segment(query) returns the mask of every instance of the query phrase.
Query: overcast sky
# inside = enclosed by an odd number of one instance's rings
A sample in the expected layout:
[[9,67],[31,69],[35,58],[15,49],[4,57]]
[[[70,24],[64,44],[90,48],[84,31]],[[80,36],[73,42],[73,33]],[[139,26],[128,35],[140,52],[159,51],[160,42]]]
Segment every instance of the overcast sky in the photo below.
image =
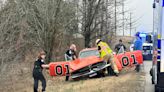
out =
[[[132,16],[134,20],[139,19],[135,25],[136,28],[136,31],[146,31],[151,32],[153,27],[152,24],[153,26],[153,10],[152,8],[153,0],[128,0],[125,2],[126,8],[126,10],[131,10],[132,14]],[[127,30],[126,34],[129,35],[129,33]],[[133,34],[136,32],[134,31],[135,29],[133,29]],[[3,1],[5,0],[1,0]]]
[[127,0],[125,4],[127,5],[127,9],[130,9],[132,11],[133,15],[132,15],[134,19],[138,19],[139,18],[138,22],[137,20],[136,30],[139,31],[147,31],[151,32],[153,27],[152,28],[153,22],[153,7],[152,9],[153,0]]

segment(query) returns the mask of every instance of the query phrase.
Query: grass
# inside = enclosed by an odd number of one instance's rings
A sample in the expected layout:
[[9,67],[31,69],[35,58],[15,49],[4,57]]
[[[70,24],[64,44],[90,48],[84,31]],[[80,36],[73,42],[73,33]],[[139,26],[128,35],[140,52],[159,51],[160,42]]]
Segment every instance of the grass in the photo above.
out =
[[65,82],[63,77],[63,80],[62,78],[60,79],[61,81],[57,83],[58,82],[54,82],[54,85],[50,85],[50,83],[47,88],[47,92],[78,92],[142,92],[144,91],[144,87],[141,87],[144,85],[142,85],[144,81],[144,75],[141,73],[136,73],[135,71],[131,71],[129,72],[121,74],[119,77],[112,76],[114,77],[109,77],[99,78],[91,79],[76,81]]
[[[108,77],[101,78],[85,79],[87,80],[73,81],[71,80],[67,82],[65,82],[65,77],[51,77],[47,74],[46,73],[47,85],[47,91],[45,92],[144,92],[144,86],[143,88],[145,78],[143,72],[139,73],[137,73],[134,71],[127,71],[127,69],[125,73],[125,71],[122,71],[119,77],[111,76],[113,77],[106,76]],[[7,79],[3,81],[4,83],[2,84],[1,82],[0,87],[0,92],[33,92],[33,79],[30,73],[28,73],[26,74],[21,76],[15,75],[12,76],[11,80],[8,81]],[[41,83],[39,83],[39,92],[41,92]]]
[[[71,80],[67,82],[65,82],[65,77],[50,77],[44,70],[44,74],[46,78],[47,82],[47,91],[45,92],[144,92],[144,88],[145,76],[144,72],[137,73],[131,68],[132,69],[126,68],[128,69],[124,69],[120,74],[119,77],[114,77],[116,76],[110,77],[109,76],[102,78],[96,78],[83,80],[77,81],[73,81]],[[33,61],[31,64],[27,64],[27,61],[26,64],[20,65],[22,64],[17,65],[13,67],[14,72],[13,72],[10,70],[8,70],[7,74],[4,73],[4,74],[0,76],[0,92],[33,92],[33,84],[32,71],[32,67]],[[39,92],[41,92],[41,83],[39,83]],[[8,67],[6,68],[9,69]]]

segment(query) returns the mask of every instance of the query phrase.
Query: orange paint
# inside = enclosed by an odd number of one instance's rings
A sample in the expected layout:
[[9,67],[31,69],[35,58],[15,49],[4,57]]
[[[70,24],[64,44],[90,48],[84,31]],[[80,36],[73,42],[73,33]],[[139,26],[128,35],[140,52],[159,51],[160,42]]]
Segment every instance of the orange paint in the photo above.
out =
[[[51,77],[52,76],[66,76],[66,73],[67,75],[69,71],[69,75],[70,74],[75,71],[85,67],[102,61],[102,59],[101,59],[96,56],[89,56],[91,57],[81,58],[83,59],[78,59],[68,62],[63,61],[61,62],[54,62],[49,64],[49,69]],[[117,66],[120,72],[123,69],[121,68],[135,66],[135,64],[142,64],[143,62],[142,52],[140,51],[134,51],[132,52],[126,52],[122,54],[114,55],[114,60],[117,65]]]

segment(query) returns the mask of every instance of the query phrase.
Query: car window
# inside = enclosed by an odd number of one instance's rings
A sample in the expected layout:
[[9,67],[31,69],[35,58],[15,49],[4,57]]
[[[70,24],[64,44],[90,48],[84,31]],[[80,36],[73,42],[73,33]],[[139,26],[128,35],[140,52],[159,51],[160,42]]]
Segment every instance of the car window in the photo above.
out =
[[98,50],[88,50],[90,51],[86,51],[80,52],[79,57],[79,58],[83,58],[91,56],[95,56],[99,57],[99,53]]

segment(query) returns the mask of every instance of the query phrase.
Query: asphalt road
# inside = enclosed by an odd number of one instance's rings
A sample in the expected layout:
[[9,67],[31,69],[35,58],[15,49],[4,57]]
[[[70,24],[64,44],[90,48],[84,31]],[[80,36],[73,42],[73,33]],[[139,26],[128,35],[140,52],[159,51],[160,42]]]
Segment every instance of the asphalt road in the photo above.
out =
[[150,69],[152,66],[152,61],[144,61],[144,70],[146,74],[145,77],[145,92],[154,92],[154,85],[152,85],[151,81],[151,77],[149,73]]

